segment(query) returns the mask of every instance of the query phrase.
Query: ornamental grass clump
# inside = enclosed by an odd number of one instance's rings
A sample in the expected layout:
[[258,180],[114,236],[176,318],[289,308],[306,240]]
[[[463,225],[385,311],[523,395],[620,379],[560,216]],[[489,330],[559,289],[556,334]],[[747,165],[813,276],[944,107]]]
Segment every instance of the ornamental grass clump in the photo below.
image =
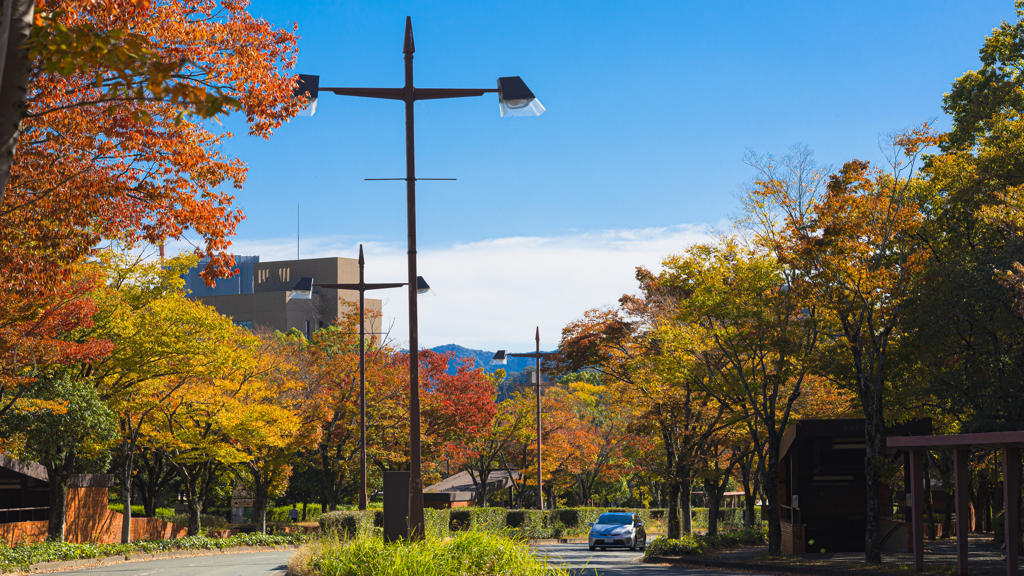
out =
[[289,562],[291,572],[300,576],[468,576],[472,575],[511,576],[570,575],[567,569],[549,567],[545,559],[533,556],[525,543],[512,539],[506,534],[493,534],[476,531],[466,531],[447,538],[429,538],[422,541],[385,544],[381,538],[363,537],[347,541],[331,538],[316,540],[300,549]]

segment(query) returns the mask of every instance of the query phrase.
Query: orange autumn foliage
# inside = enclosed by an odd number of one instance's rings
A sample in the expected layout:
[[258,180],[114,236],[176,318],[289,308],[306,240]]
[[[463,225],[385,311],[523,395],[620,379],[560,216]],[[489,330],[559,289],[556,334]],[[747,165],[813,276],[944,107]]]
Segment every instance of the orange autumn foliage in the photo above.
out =
[[41,55],[30,76],[26,113],[9,183],[0,200],[0,352],[5,381],[0,384],[0,406],[10,399],[15,375],[40,360],[24,350],[47,350],[47,363],[74,362],[76,346],[51,346],[66,321],[88,323],[88,305],[69,306],[68,295],[81,291],[73,279],[71,265],[92,253],[101,240],[158,242],[192,232],[203,240],[196,252],[212,258],[204,277],[230,274],[229,239],[243,216],[222,186],[242,187],[246,172],[244,163],[221,152],[221,145],[232,134],[211,132],[211,126],[183,112],[189,101],[204,102],[203,93],[223,95],[244,111],[251,135],[266,137],[297,111],[299,104],[290,98],[295,80],[285,72],[295,64],[296,36],[248,13],[245,1],[181,0],[95,0],[88,2],[52,0],[37,3],[37,11],[49,13],[70,31],[86,29],[97,35],[126,33],[148,38],[153,56],[176,64],[172,94],[161,83],[143,84],[112,99],[108,83],[127,71],[98,62],[95,70],[77,66],[56,71]]

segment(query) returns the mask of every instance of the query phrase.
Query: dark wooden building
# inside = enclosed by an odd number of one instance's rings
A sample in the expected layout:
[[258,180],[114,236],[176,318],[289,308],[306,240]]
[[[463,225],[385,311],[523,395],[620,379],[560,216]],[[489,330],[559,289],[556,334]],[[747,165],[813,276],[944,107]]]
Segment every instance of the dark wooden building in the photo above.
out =
[[[864,551],[865,543],[867,491],[865,467],[864,419],[836,419],[832,420],[802,420],[790,425],[784,436],[780,452],[779,500],[781,507],[783,553]],[[883,519],[882,537],[889,540],[889,550],[907,549],[907,528],[900,513],[894,513],[896,503],[903,499],[901,494],[892,494],[889,486],[882,485],[878,493],[880,515]],[[920,420],[887,428],[882,437],[931,434],[931,420]],[[903,458],[904,452],[886,449],[885,455],[894,460]]]

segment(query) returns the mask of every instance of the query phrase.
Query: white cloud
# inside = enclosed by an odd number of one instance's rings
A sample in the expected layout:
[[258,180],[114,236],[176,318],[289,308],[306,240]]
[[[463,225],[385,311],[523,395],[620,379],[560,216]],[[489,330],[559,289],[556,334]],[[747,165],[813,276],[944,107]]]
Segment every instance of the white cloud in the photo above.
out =
[[[532,351],[535,327],[540,326],[542,350],[556,347],[563,326],[582,315],[587,309],[614,305],[622,294],[636,292],[635,269],[640,265],[656,270],[665,256],[683,251],[687,246],[710,239],[709,226],[680,225],[672,227],[597,231],[550,237],[511,237],[445,246],[421,247],[418,251],[418,273],[428,281],[434,294],[419,297],[420,346],[427,347],[453,343],[476,349]],[[407,274],[406,245],[367,242],[364,246],[367,282],[403,282]],[[393,322],[392,337],[404,346],[408,341],[407,300],[404,288],[374,293],[384,299],[385,327]],[[260,256],[261,261],[295,259],[294,239],[250,241],[235,238],[233,253]],[[302,258],[356,257],[359,248],[348,237],[302,238]]]

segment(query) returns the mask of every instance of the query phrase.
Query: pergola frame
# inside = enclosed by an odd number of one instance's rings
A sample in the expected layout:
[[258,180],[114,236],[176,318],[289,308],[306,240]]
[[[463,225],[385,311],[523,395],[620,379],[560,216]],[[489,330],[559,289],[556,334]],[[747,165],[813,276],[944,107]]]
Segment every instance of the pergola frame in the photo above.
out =
[[1002,455],[1006,560],[1008,576],[1018,576],[1018,559],[1017,544],[1019,537],[1018,501],[1020,490],[1019,464],[1020,447],[1024,445],[1024,431],[1012,431],[953,435],[887,437],[886,447],[906,449],[911,453],[910,470],[911,511],[914,565],[915,571],[923,571],[924,565],[923,550],[924,542],[923,518],[924,490],[931,488],[924,480],[924,450],[952,450],[954,457],[954,495],[957,524],[956,530],[957,576],[966,576],[968,572],[968,546],[969,530],[968,523],[963,521],[970,517],[967,486],[968,478],[968,464],[971,450],[1001,450]]

